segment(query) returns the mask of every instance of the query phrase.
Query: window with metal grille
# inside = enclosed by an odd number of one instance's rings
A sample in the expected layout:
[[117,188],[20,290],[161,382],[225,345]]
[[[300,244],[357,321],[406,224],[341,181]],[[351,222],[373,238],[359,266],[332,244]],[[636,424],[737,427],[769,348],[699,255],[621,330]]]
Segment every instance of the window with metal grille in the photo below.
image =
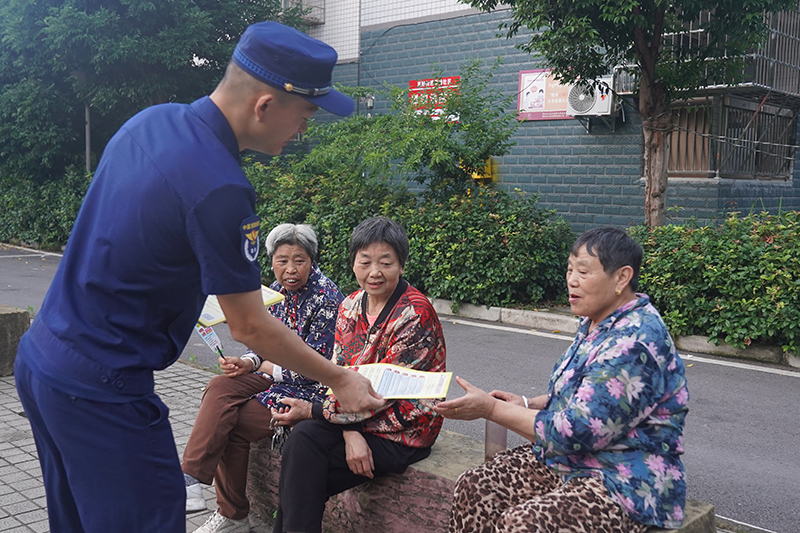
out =
[[689,105],[673,110],[674,128],[670,144],[669,177],[715,177],[749,179],[791,179],[796,142],[797,111],[770,105],[760,105],[755,101],[727,97],[697,105]]
[[311,26],[321,25],[325,23],[325,0],[283,0],[282,4],[284,8],[293,7],[301,7],[305,12],[302,20]]

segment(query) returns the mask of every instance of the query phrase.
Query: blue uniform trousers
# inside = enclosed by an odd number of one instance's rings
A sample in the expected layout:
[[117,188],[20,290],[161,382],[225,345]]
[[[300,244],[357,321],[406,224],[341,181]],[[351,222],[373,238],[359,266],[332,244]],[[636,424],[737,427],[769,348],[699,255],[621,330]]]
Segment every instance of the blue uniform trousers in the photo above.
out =
[[94,401],[70,396],[45,384],[32,374],[28,366],[18,356],[15,367],[15,376],[18,393],[33,431],[44,480],[51,533],[185,533],[185,487],[166,406],[155,394],[133,402],[119,404]]

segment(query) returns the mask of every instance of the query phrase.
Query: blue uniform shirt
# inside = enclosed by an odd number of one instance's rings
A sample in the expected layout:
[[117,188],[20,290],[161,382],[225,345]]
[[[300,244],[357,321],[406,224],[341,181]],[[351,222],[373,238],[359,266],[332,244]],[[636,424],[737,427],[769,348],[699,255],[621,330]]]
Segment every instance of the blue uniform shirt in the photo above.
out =
[[153,392],[153,370],[163,369],[177,359],[192,332],[207,294],[229,294],[257,290],[260,286],[260,272],[257,260],[260,221],[255,214],[255,192],[238,164],[238,144],[229,123],[208,96],[191,104],[168,104],[151,107],[131,118],[109,142],[86,196],[61,263],[41,310],[21,342],[18,355],[42,381],[71,395],[101,401],[128,402]]

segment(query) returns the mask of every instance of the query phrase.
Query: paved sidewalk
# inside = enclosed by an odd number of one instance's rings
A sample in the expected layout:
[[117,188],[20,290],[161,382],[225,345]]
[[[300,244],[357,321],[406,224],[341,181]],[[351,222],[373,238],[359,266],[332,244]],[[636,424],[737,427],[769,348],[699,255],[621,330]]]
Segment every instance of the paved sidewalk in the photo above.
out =
[[[13,376],[0,378],[0,532],[39,533],[49,532],[44,489],[34,441],[30,427],[18,398]],[[170,409],[170,418],[179,454],[182,453],[191,431],[204,387],[213,374],[207,371],[179,362],[156,374],[156,391]],[[187,515],[187,533],[191,533],[204,522],[215,506],[213,488],[206,487],[205,492],[210,512]],[[271,533],[271,525],[251,515],[252,533]]]
[[[22,408],[17,395],[13,376],[0,377],[0,533],[17,532],[49,532],[46,509],[45,494],[34,442],[28,421],[22,414]],[[170,418],[178,451],[181,456],[191,431],[204,387],[213,374],[208,371],[178,361],[166,370],[156,373],[156,391],[170,409]],[[213,487],[204,487],[209,511],[187,515],[187,533],[191,533],[204,522],[215,507]],[[250,514],[252,533],[268,533],[272,531],[271,522]],[[770,533],[756,528],[735,527],[725,524],[717,528],[717,533]]]

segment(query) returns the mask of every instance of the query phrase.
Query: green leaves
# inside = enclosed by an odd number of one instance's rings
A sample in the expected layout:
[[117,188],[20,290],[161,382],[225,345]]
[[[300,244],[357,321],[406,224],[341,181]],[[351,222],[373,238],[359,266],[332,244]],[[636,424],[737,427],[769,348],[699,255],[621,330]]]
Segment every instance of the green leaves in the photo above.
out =
[[449,299],[457,303],[465,302],[482,305],[503,305],[528,304],[563,298],[565,293],[564,272],[568,250],[575,238],[569,225],[553,213],[536,207],[536,196],[513,195],[485,187],[474,186],[464,195],[453,196],[446,203],[426,199],[419,207],[413,206],[400,215],[409,233],[411,244],[408,274],[429,296]]
[[[282,222],[307,222],[317,229],[321,250],[320,267],[347,291],[356,287],[348,262],[347,246],[351,230],[366,217],[380,214],[396,218],[408,231],[411,251],[405,274],[411,283],[432,296],[485,305],[538,302],[545,298],[563,298],[566,257],[574,237],[567,223],[536,205],[536,198],[510,194],[479,185],[470,175],[484,166],[488,156],[505,154],[511,145],[510,137],[517,125],[515,114],[505,112],[512,104],[486,87],[497,64],[486,69],[479,61],[471,61],[462,69],[459,92],[449,98],[443,116],[458,115],[459,121],[432,120],[409,107],[407,91],[388,86],[375,96],[389,99],[392,111],[370,117],[356,115],[333,123],[312,124],[308,136],[315,146],[308,155],[265,166],[255,164],[248,175],[259,192],[259,208],[265,229]],[[417,196],[410,194],[404,185],[410,181],[420,183],[424,191]]]
[[38,185],[30,181],[5,178],[0,177],[0,217],[0,242],[20,241],[30,243],[36,242],[44,249],[58,249],[61,245],[66,243],[92,177],[78,170],[70,169],[62,179],[50,181],[42,185]]
[[732,213],[719,227],[692,227],[670,226],[647,229],[639,226],[630,232],[641,243],[646,253],[640,278],[641,290],[651,296],[674,335],[705,335],[717,343],[724,341],[741,348],[755,341],[783,346],[785,350],[798,351],[800,327],[800,212],[790,212],[777,215],[751,214],[744,217]]
[[[93,149],[98,159],[106,142],[129,117],[149,105],[173,101],[190,102],[210,92],[221,78],[236,41],[248,24],[257,20],[279,20],[290,25],[302,27],[300,8],[283,9],[280,0],[171,0],[167,1],[125,0],[92,1],[76,0],[6,0],[0,5],[0,173],[42,181],[62,175],[67,167],[83,155],[84,107],[90,105]],[[22,152],[16,131],[30,145]],[[36,121],[25,121],[23,116],[36,116]]]
[[467,62],[461,71],[461,82],[457,92],[448,97],[443,116],[459,116],[458,121],[436,120],[420,115],[409,104],[407,90],[389,86],[370,90],[375,97],[389,101],[390,112],[369,117],[362,115],[331,123],[313,125],[307,136],[317,147],[303,161],[303,171],[319,174],[333,174],[348,173],[380,177],[399,182],[414,181],[424,186],[424,196],[443,201],[455,194],[462,194],[472,182],[471,174],[477,169],[482,169],[489,157],[507,153],[512,143],[511,138],[518,125],[515,114],[506,112],[512,107],[511,101],[496,90],[488,90],[488,83],[500,62],[485,67],[478,59]]

